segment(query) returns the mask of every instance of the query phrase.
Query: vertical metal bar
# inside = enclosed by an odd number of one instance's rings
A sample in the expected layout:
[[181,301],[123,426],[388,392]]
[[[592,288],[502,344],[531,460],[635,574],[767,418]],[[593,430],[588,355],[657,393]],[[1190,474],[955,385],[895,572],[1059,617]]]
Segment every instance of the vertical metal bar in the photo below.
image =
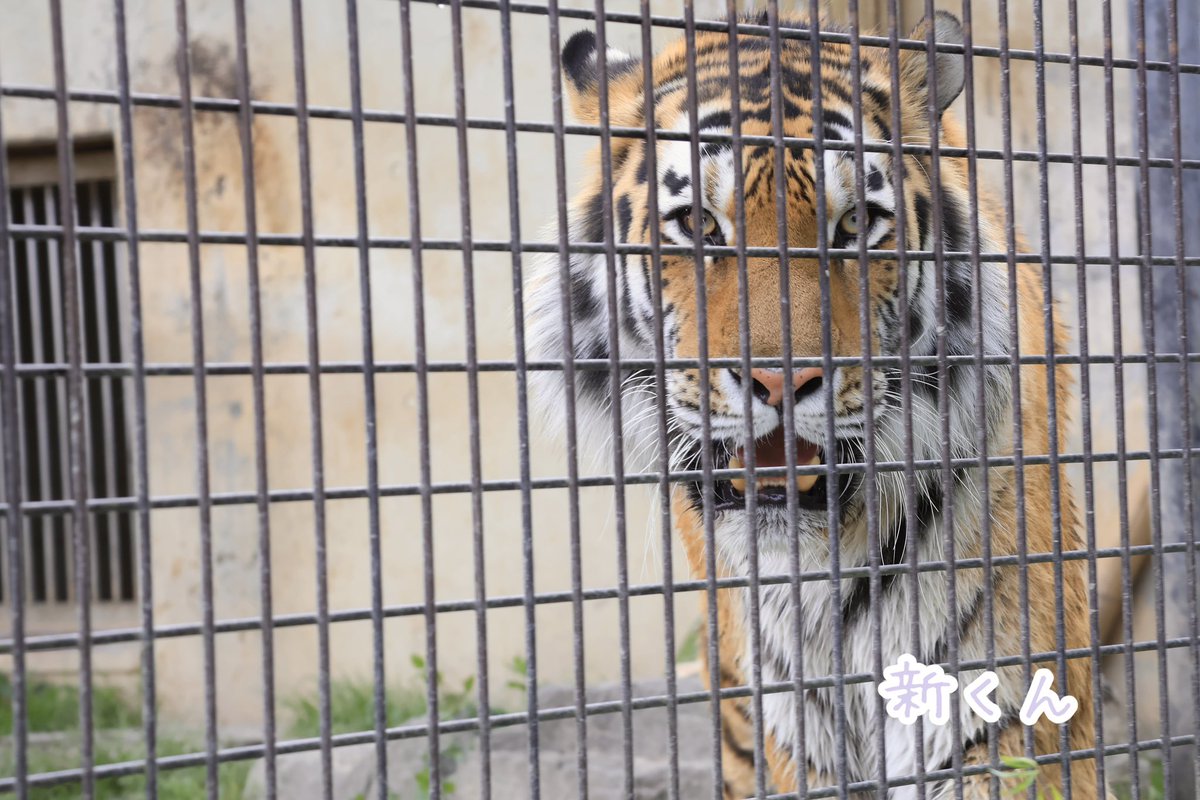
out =
[[[932,197],[930,220],[931,246],[933,254],[936,332],[937,386],[950,386],[949,369],[947,365],[948,345],[948,328],[946,324],[946,267],[943,214],[943,190],[941,178],[940,133],[941,110],[938,106],[938,78],[934,7],[933,0],[925,0],[926,36],[926,57],[927,115],[930,151],[928,173]],[[955,519],[955,476],[950,464],[951,424],[948,391],[939,391],[937,401],[941,432],[940,451],[940,475],[942,502],[940,521],[944,542],[944,558],[948,565],[946,576],[946,597],[950,610],[949,619],[958,621]],[[947,626],[946,649],[950,673],[958,675],[958,624],[951,624]],[[962,741],[960,698],[956,692],[950,698],[951,740]],[[961,775],[963,752],[955,746],[950,754],[953,773]],[[963,799],[963,782],[957,779],[954,783],[955,798]]]
[[[1048,418],[1048,461],[1054,583],[1056,663],[1058,686],[1068,687],[1064,612],[1062,550],[1062,511],[1059,460],[1059,444],[1055,333],[1051,255],[1051,232],[1049,206],[1049,173],[1046,159],[1047,145],[1045,53],[1044,13],[1043,0],[1034,0],[1034,38],[1037,133],[1037,151],[1039,178],[1040,246],[1043,302],[1044,341],[1047,360],[1046,371]],[[1071,795],[1070,728],[1060,725],[1059,734],[1062,789],[1066,797]]]
[[[858,0],[850,0],[850,54],[855,212],[860,223],[857,244],[860,338],[862,343],[863,431],[864,490],[868,564],[868,591],[870,614],[873,679],[876,685],[883,683],[881,585],[881,539],[876,468],[874,374],[872,362],[872,317],[870,283],[871,263],[867,255],[870,226],[866,201],[862,95],[863,91],[860,32],[860,12]],[[872,691],[875,717],[874,744],[876,751],[876,795],[879,800],[887,800],[887,781],[886,716],[883,695]]]
[[[1121,273],[1119,254],[1119,231],[1117,209],[1117,192],[1114,82],[1112,0],[1103,0],[1102,8],[1104,47],[1104,78],[1106,153],[1106,174],[1108,193],[1107,221],[1109,237],[1113,337],[1114,391],[1114,415],[1116,423],[1116,455],[1118,486],[1117,496],[1120,528],[1122,601],[1122,628],[1124,651],[1125,700],[1127,704],[1128,736],[1127,744],[1131,747],[1137,742],[1137,699],[1134,684],[1132,578],[1127,480],[1124,386],[1124,360]],[[1136,749],[1129,751],[1132,799],[1140,799],[1139,765]]]
[[[75,269],[80,301],[79,317],[81,365],[89,360],[95,347],[94,310],[90,296],[93,283],[90,273],[91,261],[86,242],[78,241],[75,252]],[[85,376],[81,380],[81,389],[84,449],[86,456],[84,471],[88,480],[87,489],[89,497],[97,495],[99,460],[100,454],[95,446],[94,434],[97,400],[94,381]],[[109,541],[108,528],[102,516],[92,517],[89,513],[89,569],[91,573],[91,600],[98,601],[106,600],[107,566],[104,555]],[[70,211],[77,226],[88,224],[88,192],[85,184],[79,183],[73,186],[75,197]]]
[[[747,234],[745,196],[744,152],[741,137],[741,114],[740,53],[736,23],[738,18],[735,0],[727,0],[728,48],[732,160],[734,185],[734,240],[738,287],[739,354],[741,359],[743,430],[745,441],[743,458],[746,480],[744,496],[745,503],[748,586],[746,598],[750,646],[750,662],[751,718],[753,742],[755,792],[757,798],[765,797],[767,785],[762,693],[762,633],[760,619],[759,553],[757,523],[757,486],[754,420],[754,382],[752,378],[752,348],[750,331],[749,279],[745,252]],[[698,245],[703,229],[703,225],[693,225]],[[783,386],[791,385],[791,374],[785,374]],[[693,182],[700,182],[701,176],[696,174]]]
[[[976,374],[975,414],[977,419],[976,438],[979,459],[980,529],[983,570],[983,613],[987,667],[991,672],[996,670],[994,588],[990,470],[988,466],[990,432],[987,423],[987,368],[984,361],[986,355],[984,346],[983,269],[980,259],[980,227],[976,122],[976,100],[974,80],[974,33],[971,3],[964,0],[962,7],[962,21],[964,56],[964,112],[967,150],[968,230],[972,283],[972,309],[975,338],[974,363]],[[992,769],[1001,768],[998,748],[999,730],[997,723],[989,722],[986,727],[988,739],[988,757]],[[989,781],[989,796],[994,800],[999,800],[1001,790],[1000,781]],[[998,269],[997,265],[989,265],[989,269]]]
[[647,257],[650,263],[654,360],[654,389],[658,438],[657,468],[659,473],[658,494],[662,556],[665,662],[669,778],[668,800],[680,800],[676,658],[675,645],[676,638],[674,598],[673,551],[674,546],[671,501],[669,420],[666,397],[665,342],[662,286],[661,229],[659,224],[657,142],[653,69],[654,61],[650,0],[640,0],[643,83],[644,155],[646,162],[646,210],[651,251]]
[[552,119],[554,130],[557,248],[563,344],[563,367],[569,519],[572,601],[573,666],[573,698],[575,713],[577,792],[580,800],[586,800],[588,793],[586,678],[584,663],[584,612],[582,592],[582,561],[580,531],[578,449],[576,394],[575,350],[572,315],[572,257],[569,251],[569,221],[567,207],[566,165],[560,53],[561,47],[557,0],[548,0],[550,50],[550,72],[552,91]]
[[[769,0],[767,10],[770,39],[770,99],[775,190],[776,226],[780,282],[780,323],[783,369],[785,376],[794,374],[789,250],[790,242],[786,165],[787,151],[782,143],[785,130],[783,116],[782,54],[778,0]],[[796,735],[791,759],[796,766],[796,790],[801,798],[807,795],[808,771],[799,767],[807,764],[803,647],[804,619],[800,575],[801,567],[797,537],[787,536],[790,599],[792,610],[793,661],[791,670],[792,698]],[[786,515],[789,526],[796,527],[798,515],[798,491],[795,480],[797,461],[794,407],[795,393],[783,392],[786,481],[785,491]]]
[[614,501],[614,522],[616,530],[618,583],[619,651],[621,690],[624,781],[624,794],[630,796],[634,793],[633,770],[633,730],[632,723],[627,541],[623,428],[622,369],[620,365],[619,292],[617,281],[618,258],[615,251],[611,133],[610,128],[606,32],[604,0],[596,0],[596,62],[599,74],[598,95],[599,109],[601,184],[601,199],[608,325],[610,411]]
[[141,287],[139,227],[137,216],[137,194],[125,5],[124,0],[114,0],[114,26],[116,45],[122,181],[121,188],[124,201],[124,226],[128,236],[126,252],[129,275],[130,333],[134,403],[134,430],[136,513],[138,533],[138,564],[141,635],[142,722],[146,764],[145,771],[147,800],[154,800],[158,794],[156,687],[154,621],[153,568],[149,500],[150,496],[145,367]]
[[1093,733],[1096,751],[1094,767],[1096,775],[1097,797],[1107,796],[1104,759],[1103,694],[1100,648],[1102,643],[1099,625],[1099,590],[1097,580],[1096,533],[1092,422],[1088,292],[1089,284],[1086,264],[1085,197],[1083,192],[1081,91],[1080,86],[1078,0],[1068,0],[1068,18],[1070,42],[1070,74],[1072,155],[1076,266],[1076,289],[1078,305],[1082,450],[1083,454],[1085,537],[1088,560],[1089,637],[1091,650],[1092,691],[1094,719]]
[[[132,408],[127,380],[114,376],[111,380],[114,408],[114,460],[117,471],[113,483],[120,496],[136,496],[132,447],[130,436]],[[121,291],[120,246],[118,242],[105,242],[101,249],[105,265],[105,298],[110,310],[110,347],[114,359],[125,361],[127,347],[122,325],[129,318],[128,297]],[[115,523],[118,528],[116,558],[120,568],[120,600],[134,603],[138,596],[136,573],[136,550],[134,524],[134,515],[129,509],[115,513]],[[97,193],[99,197],[100,225],[107,227],[119,227],[118,184],[115,174],[113,179],[97,182]]]
[[[1012,390],[1012,420],[1017,552],[1018,599],[1020,607],[1020,629],[1023,685],[1030,684],[1032,669],[1031,658],[1028,574],[1029,573],[1025,490],[1024,440],[1018,314],[1018,269],[1015,257],[1017,252],[1013,158],[1012,111],[1007,0],[999,0],[1002,139],[1005,214],[1004,218],[1006,262],[1008,273],[1010,375]],[[1024,755],[1031,758],[1035,755],[1032,727],[1024,727]],[[1029,800],[1034,800],[1032,787]]]
[[1150,470],[1150,522],[1154,584],[1154,603],[1159,704],[1160,746],[1162,756],[1164,797],[1173,797],[1172,771],[1169,766],[1172,757],[1169,742],[1170,720],[1169,684],[1165,645],[1166,631],[1162,504],[1162,474],[1159,456],[1160,439],[1158,406],[1157,337],[1154,303],[1155,279],[1152,258],[1154,248],[1151,206],[1152,200],[1149,166],[1150,135],[1149,130],[1149,95],[1147,61],[1147,26],[1145,0],[1137,0],[1128,8],[1132,23],[1137,64],[1136,130],[1139,162],[1138,226],[1142,306],[1143,333],[1147,367],[1147,404]]
[[[711,377],[708,366],[709,348],[706,267],[703,251],[694,238],[694,271],[698,304],[697,329],[697,351],[701,429],[702,514],[704,531],[708,661],[712,722],[713,800],[723,799],[722,726],[720,703],[721,680],[716,581],[717,577],[714,510],[711,504],[714,490],[711,415]],[[701,214],[702,206],[699,141],[697,137],[698,119],[698,91],[695,14],[694,0],[684,0],[685,48],[685,61],[690,158],[693,218],[692,231],[703,231]]]
[[[809,0],[809,32],[812,94],[814,185],[816,205],[818,268],[821,311],[823,375],[833,376],[832,314],[828,248],[828,214],[826,190],[824,134],[823,89],[820,54],[820,10],[817,0]],[[829,579],[830,609],[835,717],[834,733],[836,742],[835,773],[838,795],[843,800],[848,800],[848,766],[845,694],[845,671],[843,653],[842,602],[840,556],[840,505],[837,491],[827,491],[827,517],[830,559]],[[836,436],[833,386],[831,380],[823,384],[825,421],[826,485],[831,488],[840,486],[838,464],[841,457]]]
[[513,63],[511,8],[508,0],[501,0],[499,5],[502,54],[502,75],[505,104],[505,119],[506,167],[512,266],[512,286],[514,305],[514,364],[517,400],[517,429],[519,448],[519,472],[521,491],[522,547],[526,663],[530,799],[537,800],[540,796],[540,778],[537,683],[536,612],[534,601],[534,554],[529,443],[529,418],[525,344],[523,286],[520,240],[520,213]]
[[[1175,281],[1154,279],[1153,290],[1145,294],[1155,330],[1164,338],[1175,332],[1181,353],[1187,353],[1188,327],[1200,327],[1200,311],[1195,300],[1200,289],[1200,280],[1183,269],[1183,258],[1200,240],[1181,221],[1195,216],[1200,207],[1200,182],[1195,174],[1181,170],[1181,159],[1200,153],[1200,137],[1193,126],[1184,130],[1181,119],[1186,112],[1193,116],[1200,100],[1200,88],[1194,78],[1180,84],[1179,61],[1195,62],[1200,56],[1200,10],[1192,3],[1179,4],[1176,0],[1148,0],[1144,22],[1146,57],[1169,60],[1169,72],[1147,75],[1145,103],[1148,116],[1158,122],[1165,114],[1171,123],[1151,125],[1143,142],[1147,156],[1171,155],[1171,170],[1155,169],[1149,174],[1142,201],[1144,216],[1163,221],[1173,217],[1174,225],[1161,224],[1143,232],[1153,255],[1174,255]],[[1200,408],[1192,400],[1192,379],[1200,379],[1200,370],[1184,361],[1157,365],[1166,400],[1171,386],[1180,386],[1179,404],[1168,402],[1159,410],[1154,432],[1161,448],[1183,450],[1183,459],[1160,461],[1161,508],[1154,506],[1160,525],[1158,535],[1164,545],[1190,545],[1185,551],[1161,561],[1156,591],[1162,591],[1164,603],[1161,636],[1168,638],[1190,635],[1194,638],[1191,652],[1181,649],[1160,653],[1160,675],[1172,674],[1171,681],[1161,683],[1160,701],[1170,714],[1163,717],[1163,737],[1195,732],[1200,713],[1200,645],[1197,641],[1195,531],[1200,522],[1193,487],[1200,478],[1189,444],[1200,434]],[[1169,779],[1176,797],[1194,797],[1198,786],[1195,745],[1169,748],[1164,754],[1164,790]],[[1195,692],[1189,703],[1181,673],[1191,672],[1190,690]]]
[[437,800],[443,792],[438,724],[439,704],[436,598],[434,558],[430,432],[424,293],[424,268],[420,212],[419,167],[412,34],[411,4],[409,0],[400,0],[400,31],[405,111],[405,129],[409,219],[411,246],[410,252],[413,288],[415,363],[419,449],[419,471],[422,520],[422,545],[426,654],[425,659],[428,719],[429,775],[430,798]]
[[[37,299],[42,309],[41,326],[42,353],[51,363],[65,363],[68,359],[65,324],[64,276],[67,265],[61,252],[65,244],[52,237],[44,243],[45,262],[36,262],[42,274],[37,286]],[[44,473],[48,477],[41,487],[42,499],[61,499],[70,491],[71,452],[69,438],[69,379],[47,379],[48,408],[45,412],[47,449],[39,454],[39,460],[45,463]],[[42,524],[42,542],[34,550],[35,557],[39,549],[44,556],[40,569],[47,576],[46,587],[54,586],[54,599],[60,602],[75,600],[73,548],[66,538],[67,517],[57,517],[49,526]],[[44,187],[37,196],[41,207],[33,209],[36,221],[38,211],[47,227],[59,225],[57,186]],[[47,526],[53,531],[53,539],[46,538]],[[84,563],[91,569],[90,556]]]
[[250,104],[251,100],[245,0],[234,0],[237,65],[238,123],[242,173],[244,214],[246,236],[252,384],[254,423],[257,522],[258,528],[260,612],[262,618],[261,635],[262,704],[263,717],[264,787],[267,799],[276,796],[276,758],[275,679],[271,571],[271,538],[266,433],[261,304],[253,130],[254,118]]
[[[1172,601],[1172,628],[1183,628],[1180,589],[1187,594],[1187,630],[1191,638],[1192,661],[1190,722],[1183,713],[1176,716],[1176,727],[1180,732],[1195,731],[1200,722],[1200,623],[1197,593],[1198,571],[1196,550],[1198,521],[1195,484],[1197,480],[1192,449],[1200,422],[1200,413],[1194,408],[1192,399],[1189,325],[1197,325],[1198,312],[1193,305],[1185,307],[1182,299],[1194,296],[1198,283],[1193,275],[1190,280],[1183,263],[1188,243],[1183,222],[1185,215],[1185,197],[1193,209],[1199,207],[1200,188],[1194,175],[1184,176],[1181,163],[1185,150],[1182,125],[1182,94],[1179,63],[1182,56],[1192,60],[1200,55],[1200,16],[1194,4],[1187,4],[1181,9],[1177,0],[1168,0],[1167,50],[1170,66],[1169,104],[1171,121],[1173,206],[1174,218],[1175,293],[1172,298],[1177,304],[1178,344],[1182,360],[1179,366],[1180,393],[1178,434],[1183,454],[1181,465],[1172,465],[1167,480],[1178,486],[1178,472],[1182,472],[1182,493],[1169,485],[1168,496],[1183,501],[1183,508],[1176,508],[1169,518],[1187,520],[1181,526],[1177,521],[1165,535],[1187,543],[1185,577],[1181,576],[1177,559],[1167,567],[1167,578]],[[1200,759],[1194,742],[1189,748],[1176,749],[1170,764],[1177,795],[1195,794],[1200,787]],[[1192,109],[1200,94],[1193,79],[1189,84]],[[1189,130],[1188,150],[1195,153],[1197,141],[1195,130]],[[1186,709],[1178,692],[1172,699],[1180,709]],[[1160,313],[1160,297],[1155,297],[1156,313]]]
[[214,622],[214,591],[210,477],[209,470],[206,367],[204,345],[203,286],[199,234],[195,134],[193,123],[190,51],[186,0],[175,0],[177,43],[177,71],[181,95],[180,122],[182,130],[192,342],[193,389],[195,396],[200,563],[201,575],[204,693],[206,789],[209,800],[217,800],[218,789],[216,672]]
[[[61,433],[51,436],[66,421],[56,402],[60,397],[57,378],[30,378],[34,391],[24,393],[25,424],[33,427],[27,439],[25,477],[29,484],[27,494],[30,500],[40,500],[55,496],[50,454],[59,448]],[[52,335],[46,335],[52,325],[43,300],[43,282],[48,283],[57,266],[53,260],[39,258],[39,252],[47,252],[48,242],[41,250],[37,241],[31,237],[24,242],[27,301],[30,317],[30,336],[22,354],[42,363],[63,360],[54,352]],[[32,516],[18,534],[28,543],[29,563],[24,565],[34,602],[49,602],[59,598],[55,567],[57,559],[47,554],[55,544],[63,519]],[[38,217],[45,218],[44,190],[41,204],[35,202],[33,189],[16,190],[22,209],[22,217],[27,224],[37,224]],[[29,408],[30,394],[33,399],[34,408]]]
[[[367,473],[373,662],[373,685],[376,773],[379,800],[387,800],[387,776],[388,770],[385,731],[388,724],[385,693],[384,638],[382,604],[382,565],[379,496],[377,422],[373,335],[368,214],[357,0],[347,0],[347,19],[356,214],[356,229],[359,276],[361,331],[363,358],[365,428]],[[435,706],[430,706],[431,719],[436,719]],[[435,725],[430,738],[435,741],[437,734]],[[406,144],[413,147],[411,136]],[[436,775],[436,759],[432,769]],[[428,491],[427,479],[423,491]]]
[[[97,497],[118,497],[117,477],[115,419],[120,410],[116,407],[115,378],[98,377],[90,379],[100,402],[99,424],[103,427],[100,452],[92,452],[94,492]],[[106,284],[107,265],[104,256],[104,242],[96,239],[90,241],[92,281],[92,296],[85,300],[96,320],[96,339],[95,344],[96,360],[102,363],[116,363],[120,358],[117,343],[109,337],[113,328],[108,318],[117,312],[116,306],[108,303]],[[118,555],[119,512],[110,511],[97,515],[99,524],[102,520],[107,531],[106,553],[97,553],[96,560],[106,559],[108,563],[108,584],[99,586],[100,598],[116,602],[120,600],[120,567]],[[87,220],[83,221],[83,209],[79,209],[80,221],[95,228],[101,226],[101,194],[104,183],[97,180],[79,184],[77,190],[87,195]],[[96,442],[94,434],[90,441]]]
[[[472,530],[475,587],[476,656],[481,800],[491,800],[491,781],[490,686],[488,664],[488,637],[483,495],[475,283],[469,165],[466,99],[466,74],[463,52],[462,0],[452,0],[451,15],[455,105],[455,115],[463,271],[467,393],[468,397]],[[574,522],[574,546],[578,549],[578,497],[576,486],[572,507]],[[551,25],[552,70],[557,67],[556,25]],[[559,110],[559,123],[561,135],[561,93],[554,93]],[[577,682],[582,686],[582,668],[577,656]],[[568,392],[573,401],[573,387],[569,384]],[[575,642],[581,647],[581,632]],[[568,435],[574,435],[573,424]],[[576,557],[574,568],[580,566]],[[578,618],[583,617],[580,606]]]
[[0,424],[4,445],[0,454],[3,466],[4,498],[7,508],[5,518],[5,546],[7,562],[7,586],[10,606],[12,649],[11,695],[14,788],[18,797],[27,797],[28,743],[28,700],[26,691],[25,616],[25,590],[22,504],[24,495],[20,440],[21,434],[18,398],[15,286],[15,255],[9,227],[12,213],[7,170],[7,150],[3,124],[3,104],[0,104],[0,364],[4,368],[0,378]]
[[88,512],[87,443],[85,437],[85,407],[82,365],[82,328],[75,220],[74,156],[70,127],[61,0],[52,0],[50,5],[55,87],[60,214],[63,231],[62,259],[63,287],[62,297],[68,371],[67,376],[68,436],[70,456],[69,483],[73,502],[71,516],[73,545],[75,552],[77,600],[78,606],[81,760],[83,774],[81,790],[85,798],[93,798],[95,789],[94,758],[93,681],[91,651],[91,611],[90,538]]
[[327,800],[333,798],[332,732],[330,686],[330,646],[324,460],[319,335],[319,319],[315,255],[311,163],[302,0],[292,0],[291,6],[299,179],[304,269],[307,370],[309,397],[309,419],[313,493],[316,610],[318,646],[318,705],[321,775],[321,796]]

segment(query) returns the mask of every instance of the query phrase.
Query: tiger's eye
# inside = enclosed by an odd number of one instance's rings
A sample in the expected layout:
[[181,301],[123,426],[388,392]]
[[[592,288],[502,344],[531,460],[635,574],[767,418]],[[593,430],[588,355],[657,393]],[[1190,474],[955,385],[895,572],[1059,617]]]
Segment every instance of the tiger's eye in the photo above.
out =
[[[715,237],[719,232],[719,227],[717,221],[713,215],[706,210],[702,210],[701,215],[702,230],[704,238]],[[679,224],[684,233],[689,236],[693,236],[693,211],[689,209],[686,213],[682,214],[678,218]]]
[[845,233],[851,235],[856,235],[860,232],[856,210],[852,210],[845,213],[842,217],[839,223],[840,229]]

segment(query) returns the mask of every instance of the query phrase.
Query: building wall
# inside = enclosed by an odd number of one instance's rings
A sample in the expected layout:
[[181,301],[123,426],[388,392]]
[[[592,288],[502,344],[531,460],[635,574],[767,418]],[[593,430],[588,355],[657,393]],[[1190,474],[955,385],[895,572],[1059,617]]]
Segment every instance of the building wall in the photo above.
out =
[[[259,616],[261,579],[267,575],[275,614],[311,613],[317,600],[313,503],[300,500],[270,505],[271,564],[265,573],[258,549],[259,520],[253,504],[217,505],[211,515],[216,620]],[[433,595],[440,601],[473,598],[479,573],[490,596],[520,596],[524,590],[522,493],[494,490],[481,499],[485,560],[475,571],[471,496],[465,492],[434,495]],[[133,130],[139,227],[144,230],[184,230],[187,224],[181,120],[178,109],[137,106]],[[187,246],[143,243],[140,248],[146,356],[150,363],[190,363],[193,329]],[[204,355],[209,362],[246,363],[251,359],[247,253],[244,245],[206,244],[199,248]],[[152,377],[147,388],[152,495],[194,495],[197,491],[196,398],[191,377]],[[197,509],[158,509],[151,515],[155,623],[189,624],[203,617]],[[252,492],[256,484],[253,393],[249,376],[209,376],[206,384],[209,474],[213,493]],[[234,114],[195,112],[198,227],[207,232],[245,231],[241,152]],[[257,222],[261,233],[296,234],[302,227],[296,124],[292,117],[262,114],[253,121]],[[266,474],[271,490],[305,489],[313,483],[307,377],[272,374],[265,382]],[[307,359],[303,252],[299,247],[266,245],[259,249],[264,360],[301,363]],[[318,248],[315,259],[321,360],[354,363],[363,359],[358,253],[341,246]],[[315,118],[310,125],[315,231],[352,238],[357,214],[351,123]],[[363,487],[367,481],[363,378],[356,374],[326,374],[321,379],[325,487]],[[393,122],[367,122],[364,143],[368,229],[374,238],[410,236],[405,129]],[[369,251],[374,356],[380,363],[410,363],[415,355],[411,259],[406,249],[379,247]],[[410,373],[384,371],[376,377],[379,485],[414,485],[420,477],[417,379]],[[326,505],[330,609],[364,609],[371,602],[368,502],[335,498]],[[421,604],[426,593],[419,498],[390,496],[379,501],[384,604]],[[420,217],[425,238],[450,241],[461,237],[456,139],[453,127],[423,126],[418,130]],[[365,0],[359,4],[363,105],[398,113],[404,106],[398,3]],[[426,249],[424,258],[427,357],[433,362],[465,359],[464,263],[457,249]],[[311,105],[345,108],[350,105],[346,18],[341,2],[304,3],[308,96]],[[431,469],[434,482],[468,482],[471,460],[467,380],[459,371],[429,375]],[[177,95],[177,40],[172,4],[139,0],[128,7],[130,65],[134,92]],[[252,96],[261,102],[295,102],[289,3],[247,3]],[[191,2],[188,23],[194,95],[229,98],[237,95],[232,2]],[[261,720],[262,634],[251,631],[216,636],[219,722],[229,731],[256,725]],[[504,131],[472,129],[468,134],[472,234],[478,242],[510,240]],[[420,114],[454,115],[450,9],[443,5],[413,3],[416,104]],[[513,265],[508,253],[478,251],[473,257],[478,359],[507,360],[514,356]],[[116,90],[114,30],[106,5],[66,0],[67,73],[72,88]],[[53,86],[49,21],[42,5],[3,0],[5,24],[0,31],[0,77],[6,85]],[[511,371],[480,372],[481,479],[513,479],[519,475],[518,396]],[[463,10],[468,114],[503,120],[500,19],[493,11]],[[547,18],[516,13],[512,20],[517,119],[547,121],[552,117]],[[535,592],[571,589],[568,492],[539,490],[531,493]],[[198,721],[204,692],[202,639],[193,636],[158,640],[155,649],[161,711],[171,719]],[[537,240],[556,212],[551,135],[522,132],[516,135],[520,236]],[[618,538],[611,487],[580,490],[582,583],[585,589],[616,586]],[[626,488],[627,575],[634,585],[662,580],[661,534],[651,490]],[[275,688],[280,699],[316,691],[317,629],[302,625],[275,631]],[[621,634],[616,600],[587,602],[582,656],[592,683],[619,679]],[[570,682],[574,650],[570,604],[539,605],[534,613],[541,681]],[[630,659],[635,676],[661,675],[664,664],[663,601],[652,596],[630,599]],[[476,673],[476,616],[460,611],[437,618],[438,665],[452,682]],[[518,606],[487,612],[488,663],[494,686],[503,687],[510,659],[524,653],[525,615]],[[53,103],[5,96],[0,108],[6,143],[45,142],[56,138]],[[358,620],[330,626],[334,679],[370,679],[372,625]],[[384,623],[386,671],[393,683],[416,679],[409,655],[425,652],[424,617],[404,615]],[[979,146],[1000,148],[998,64],[976,59]],[[1033,65],[1024,61],[1012,67],[1015,148],[1036,149]],[[1070,166],[1050,167],[1052,249],[1074,250]],[[1071,151],[1066,67],[1047,68],[1049,142],[1052,150]],[[1106,267],[1088,268],[1092,351],[1110,352],[1111,319]],[[113,104],[76,102],[69,106],[72,136],[118,138],[118,117]],[[1091,166],[1085,189],[1088,252],[1107,248],[1104,172]],[[1015,165],[1018,221],[1032,244],[1039,241],[1036,164]],[[566,475],[562,446],[534,428],[527,450],[534,478]],[[1084,152],[1103,153],[1102,96],[1097,76],[1086,72]],[[109,676],[136,677],[137,644],[96,648],[97,665]],[[1013,2],[1010,26],[1013,47],[1032,47],[1031,2]],[[1066,50],[1065,5],[1048,3],[1047,48]],[[995,44],[995,2],[974,3],[978,42]],[[695,595],[676,598],[677,635],[682,638],[697,622]],[[1055,285],[1073,320],[1075,268],[1056,268]],[[73,668],[70,654],[31,655],[31,669],[54,672]],[[568,140],[568,181],[579,179],[588,136]],[[635,26],[610,25],[610,43],[637,52],[641,36]],[[1100,53],[1099,21],[1085,14],[1080,47]],[[1105,420],[1112,377],[1096,374],[1096,420]],[[1140,350],[1136,313],[1126,314],[1126,349]],[[1113,449],[1113,425],[1097,424],[1095,449]],[[1102,492],[1097,519],[1112,520],[1113,492]],[[995,193],[1003,188],[995,163],[980,168]],[[700,16],[716,16],[723,3],[696,3]],[[609,467],[598,455],[583,470],[602,475]],[[678,14],[677,3],[654,3],[656,13]],[[498,687],[500,704],[519,705],[519,698]],[[563,39],[587,23],[564,19]],[[687,576],[676,552],[670,570],[679,579]],[[1144,439],[1144,424],[1130,433],[1130,448]],[[878,17],[886,4],[864,4],[864,12]],[[904,26],[921,16],[904,3]],[[637,3],[622,0],[612,10],[638,11]],[[1130,398],[1130,419],[1138,419],[1138,396]],[[658,29],[656,43],[676,34]]]

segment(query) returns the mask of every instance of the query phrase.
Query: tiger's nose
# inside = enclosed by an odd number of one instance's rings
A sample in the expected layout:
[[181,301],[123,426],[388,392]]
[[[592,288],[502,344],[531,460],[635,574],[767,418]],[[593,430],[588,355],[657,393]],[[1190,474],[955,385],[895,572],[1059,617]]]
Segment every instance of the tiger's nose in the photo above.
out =
[[[751,370],[754,394],[762,401],[771,406],[780,406],[783,401],[785,388],[787,381],[783,370],[758,368]],[[798,401],[819,389],[822,383],[822,369],[818,367],[808,367],[791,373],[791,382],[795,400]]]

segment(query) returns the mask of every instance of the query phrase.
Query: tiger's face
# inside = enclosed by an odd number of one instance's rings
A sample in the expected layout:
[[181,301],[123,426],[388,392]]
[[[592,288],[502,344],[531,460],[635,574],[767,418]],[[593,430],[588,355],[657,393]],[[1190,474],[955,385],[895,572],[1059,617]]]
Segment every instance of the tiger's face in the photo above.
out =
[[[932,264],[911,260],[904,285],[897,262],[872,259],[864,272],[857,257],[830,256],[825,287],[818,258],[789,257],[783,270],[778,248],[818,248],[822,223],[828,248],[931,250],[936,207],[945,244],[967,248],[963,165],[943,159],[941,187],[931,186],[928,156],[907,156],[901,166],[903,194],[897,195],[892,153],[867,151],[859,172],[852,149],[825,149],[819,163],[812,147],[743,143],[738,153],[729,143],[660,139],[651,153],[642,139],[613,135],[608,181],[597,156],[592,177],[571,208],[570,241],[660,245],[770,248],[745,257],[743,271],[734,253],[632,253],[572,255],[569,267],[573,353],[578,358],[655,358],[659,336],[666,359],[741,358],[745,343],[752,357],[782,358],[788,348],[794,358],[847,357],[898,355],[905,327],[914,356],[936,352],[936,302],[946,302],[946,321],[967,341],[973,291],[968,270],[946,268],[944,299],[934,297]],[[690,98],[687,49],[682,39],[653,59],[653,99],[646,103],[642,62],[610,49],[606,54],[608,125],[645,129],[647,106],[653,109],[655,129],[684,134],[731,133],[736,123],[743,137],[773,137],[776,111],[785,137],[853,143],[857,123],[866,143],[928,142],[931,104],[937,119],[963,87],[962,56],[935,56],[936,82],[931,81],[925,51],[901,50],[898,80],[894,82],[887,48],[860,49],[861,116],[854,112],[855,86],[849,45],[824,43],[819,47],[820,79],[814,79],[809,44],[792,38],[780,42],[781,97],[773,99],[770,39],[745,33],[737,35],[737,76],[733,74],[727,33],[699,33],[695,40],[696,100]],[[752,458],[758,468],[786,465],[785,413],[792,412],[797,466],[824,463],[830,407],[838,461],[861,462],[868,380],[872,391],[876,435],[886,450],[900,402],[898,369],[842,364],[828,371],[811,363],[790,373],[768,368],[667,369],[661,388],[651,370],[624,370],[619,387],[626,451],[646,452],[658,437],[653,411],[661,397],[669,412],[669,446],[673,467],[698,470],[706,440],[712,444],[712,467],[738,469]],[[533,277],[528,313],[534,355],[564,356],[558,261],[546,260]],[[600,123],[601,72],[594,35],[580,32],[564,48],[565,80],[576,116],[584,123]],[[579,425],[609,432],[614,385],[607,373],[589,370],[576,373]],[[827,487],[825,475],[796,476],[797,506],[817,526],[832,490],[850,511],[857,501],[855,481],[844,472],[839,487]],[[764,516],[782,513],[787,488],[784,477],[757,477],[756,506]],[[746,479],[717,480],[711,502],[718,513],[737,513],[745,508]],[[938,42],[961,42],[961,29],[954,17],[938,15],[933,25]],[[562,398],[561,373],[541,373],[539,388],[552,405]],[[820,91],[823,127],[815,129],[813,95]],[[611,230],[605,229],[605,186],[611,186]],[[699,506],[702,487],[690,486],[692,501]],[[609,324],[610,308],[616,311],[615,335]],[[731,86],[736,79],[739,97],[736,110]]]

